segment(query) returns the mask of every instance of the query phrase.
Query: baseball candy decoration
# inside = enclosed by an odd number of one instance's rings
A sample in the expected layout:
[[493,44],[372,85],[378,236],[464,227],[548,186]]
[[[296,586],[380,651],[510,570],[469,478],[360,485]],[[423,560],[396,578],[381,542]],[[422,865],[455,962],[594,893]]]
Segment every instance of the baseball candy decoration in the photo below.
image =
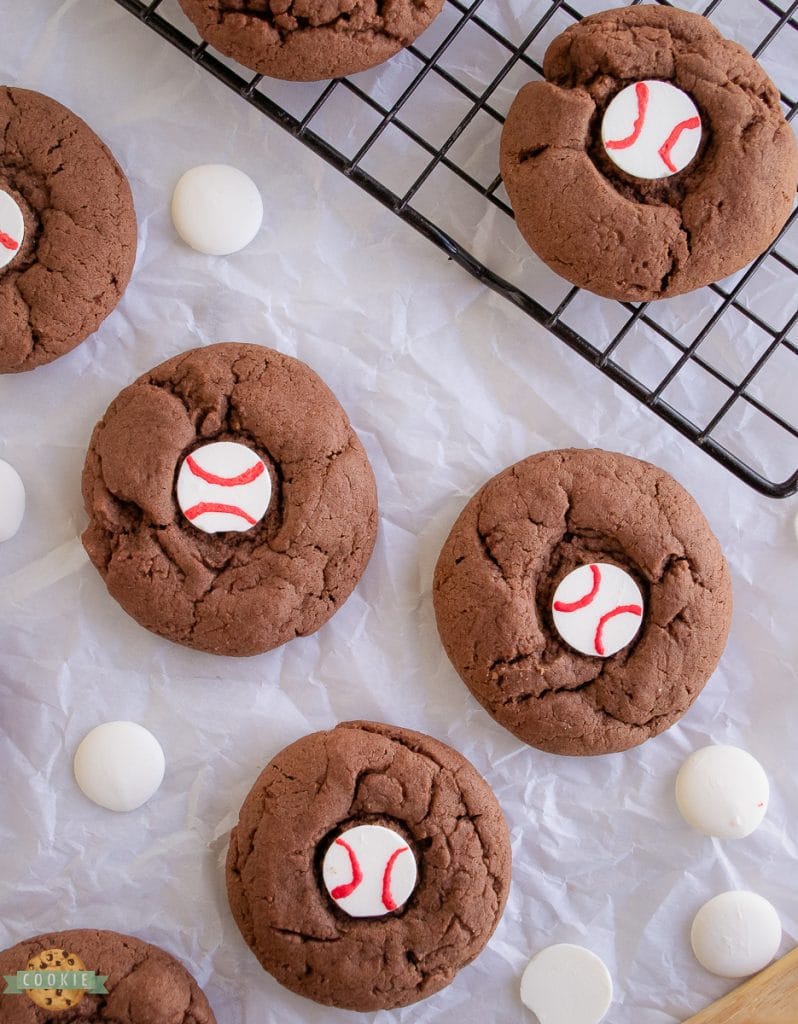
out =
[[639,588],[629,573],[612,564],[599,563],[581,566],[571,572],[561,581],[554,594],[552,609],[555,627],[562,638],[568,645],[583,654],[604,657],[614,655],[633,640],[642,622],[643,602]]
[[16,202],[7,192],[0,190],[0,270],[8,265],[14,258],[21,248],[24,236],[24,221],[21,209]]
[[207,533],[249,530],[264,518],[270,502],[272,489],[270,476],[263,461],[251,448],[237,442],[213,442],[196,449],[183,460],[177,479],[177,501],[184,516],[197,528]]
[[339,907],[352,917],[372,917],[383,916],[400,908],[407,900],[415,888],[417,880],[416,861],[412,851],[402,836],[390,829],[380,825],[361,825],[348,830],[333,841],[325,854],[322,869],[324,884],[330,896]]
[[603,145],[609,157],[623,171],[640,179],[662,179],[683,170],[695,156],[701,139],[701,118],[690,96],[670,83],[657,80],[635,82],[621,90],[608,105],[602,121],[601,134]]

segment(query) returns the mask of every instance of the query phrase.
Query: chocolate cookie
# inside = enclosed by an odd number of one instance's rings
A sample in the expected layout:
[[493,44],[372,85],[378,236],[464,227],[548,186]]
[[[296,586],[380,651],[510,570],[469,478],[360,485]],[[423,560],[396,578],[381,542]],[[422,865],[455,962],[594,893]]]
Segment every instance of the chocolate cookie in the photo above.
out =
[[201,36],[219,51],[260,74],[286,80],[311,81],[344,76],[368,69],[385,61],[410,44],[426,29],[442,9],[443,0],[395,0],[382,4],[372,0],[179,0],[183,10],[196,26]]
[[[0,996],[0,1018],[4,1024],[35,1024],[56,1019],[60,1023],[107,1021],[116,1024],[215,1024],[215,1018],[205,996],[191,975],[177,960],[160,948],[129,936],[106,930],[77,929],[50,933],[27,939],[0,953],[0,974],[15,977],[14,989]],[[43,988],[49,982],[75,982],[89,983],[90,988]],[[17,978],[18,972],[30,972],[26,978]]]
[[692,497],[665,471],[633,458],[594,449],[542,452],[513,465],[487,482],[465,507],[444,544],[435,569],[433,597],[439,633],[450,660],[475,697],[497,721],[527,743],[556,754],[599,754],[624,750],[664,731],[678,720],[694,702],[723,653],[732,611],[730,573],[717,541]]
[[241,808],[239,823],[232,832],[227,861],[227,888],[232,911],[244,938],[264,968],[289,989],[323,1004],[365,1011],[408,1005],[440,990],[483,949],[500,919],[510,885],[511,855],[507,826],[492,791],[469,762],[451,748],[427,736],[396,727],[366,722],[352,722],[302,738],[279,753],[262,772]]
[[0,87],[0,373],[23,371],[47,363],[68,352],[95,331],[120,300],[130,278],[136,254],[136,221],[129,184],[110,151],[81,119],[51,98],[28,90]]
[[220,655],[258,654],[318,629],[348,597],[365,569],[375,542],[377,515],[375,480],[365,452],[335,396],[306,364],[270,349],[250,344],[220,344],[183,353],[142,376],[117,396],[93,432],[83,474],[84,504],[90,520],[82,542],[113,596],[143,627],[178,643]]
[[521,233],[540,258],[569,281],[606,297],[634,301],[673,296],[706,285],[738,270],[768,247],[789,216],[798,182],[798,145],[780,107],[779,93],[758,63],[739,45],[723,38],[704,16],[653,4],[617,9],[586,17],[553,40],[544,58],[545,81],[524,85],[510,109],[501,140],[501,171]]

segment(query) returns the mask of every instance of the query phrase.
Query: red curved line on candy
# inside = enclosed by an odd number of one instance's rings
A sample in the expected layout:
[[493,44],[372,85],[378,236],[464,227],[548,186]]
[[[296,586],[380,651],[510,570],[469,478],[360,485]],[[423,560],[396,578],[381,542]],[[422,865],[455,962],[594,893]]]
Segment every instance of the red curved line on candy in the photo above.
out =
[[601,574],[598,565],[593,564],[589,565],[593,576],[593,585],[591,591],[579,600],[572,602],[564,602],[558,601],[554,603],[554,610],[567,613],[579,610],[589,605],[593,600],[598,592],[601,582]]
[[701,123],[699,116],[694,116],[677,124],[658,151],[659,155],[665,164],[672,173],[676,173],[677,169],[670,159],[671,152],[681,135],[683,131],[692,129],[699,128]]
[[391,889],[391,879],[394,864],[399,855],[409,848],[403,847],[394,851],[391,855],[386,866],[383,878],[382,891],[382,901],[387,910],[392,911],[396,909],[396,904],[392,896]]
[[196,476],[211,484],[229,487],[244,485],[252,482],[260,476],[265,470],[264,464],[260,460],[247,470],[235,476],[229,477],[219,476],[204,470],[190,454],[186,460],[190,470]]
[[649,96],[648,86],[643,82],[637,82],[635,88],[638,113],[634,123],[632,133],[625,138],[618,140],[608,140],[604,143],[606,148],[615,150],[629,148],[638,140],[643,129]]
[[0,231],[0,245],[12,251],[19,249],[19,243],[6,233]]
[[343,899],[351,895],[360,884],[363,878],[363,875],[356,855],[354,851],[351,847],[343,838],[339,837],[335,842],[339,845],[345,848],[348,853],[353,876],[351,882],[342,884],[336,887],[330,892],[333,899],[338,900]]
[[597,653],[603,656],[605,652],[603,641],[603,630],[606,623],[614,617],[623,614],[633,614],[638,616],[642,616],[642,607],[639,605],[626,605],[624,606],[619,606],[603,615],[600,619],[596,631],[594,644]]
[[251,525],[256,525],[257,521],[246,512],[237,506],[220,503],[206,502],[200,502],[184,511],[184,515],[191,521],[204,514],[214,512],[229,514],[241,517]]

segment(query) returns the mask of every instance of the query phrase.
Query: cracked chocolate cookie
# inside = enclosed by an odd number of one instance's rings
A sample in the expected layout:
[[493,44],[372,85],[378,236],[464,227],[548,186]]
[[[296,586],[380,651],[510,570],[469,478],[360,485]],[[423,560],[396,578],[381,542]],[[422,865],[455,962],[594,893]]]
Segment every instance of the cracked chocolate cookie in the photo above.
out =
[[[215,1024],[215,1017],[204,994],[188,971],[173,957],[160,948],[133,937],[106,930],[78,929],[35,936],[0,952],[0,975],[14,976],[16,982],[0,998],[0,1018],[4,1024],[36,1024],[44,1020],[56,1020],[61,1024],[106,1020],[115,1024]],[[89,984],[89,988],[66,987],[46,988],[48,982]],[[27,977],[18,979],[18,972],[25,972]]]
[[0,87],[0,373],[30,370],[68,352],[94,332],[118,303],[130,278],[136,254],[137,228],[131,193],[124,174],[106,146],[79,117],[49,97],[23,89]]
[[82,542],[112,595],[139,624],[172,641],[219,655],[254,655],[319,629],[348,597],[364,571],[374,546],[377,524],[376,484],[366,453],[335,396],[306,364],[260,345],[228,343],[192,350],[155,367],[120,393],[93,432],[83,474],[83,498],[90,521]]
[[428,736],[397,727],[367,722],[349,722],[302,738],[279,753],[263,771],[245,801],[232,834],[227,860],[227,887],[231,909],[244,938],[264,968],[289,989],[323,1004],[364,1011],[408,1005],[441,990],[485,947],[501,916],[510,886],[511,858],[508,830],[495,796],[473,766],[456,751]]
[[203,38],[218,50],[247,67],[269,77],[298,81],[312,81],[351,75],[382,63],[413,42],[442,10],[443,0],[286,0],[180,0],[180,4]]
[[534,455],[504,470],[481,488],[464,509],[447,538],[435,568],[433,593],[438,629],[449,659],[476,698],[499,723],[530,745],[554,753],[580,755],[617,752],[637,745],[673,725],[695,701],[723,652],[730,625],[732,600],[729,570],[717,541],[693,498],[664,471],[635,458],[599,450],[561,450]]
[[758,63],[738,44],[723,38],[706,18],[686,11],[653,4],[617,9],[586,17],[553,40],[544,58],[545,80],[524,85],[511,107],[501,139],[501,172],[521,233],[539,257],[564,278],[601,296],[630,301],[651,300],[687,292],[732,274],[764,251],[776,236],[790,213],[798,181],[798,145],[781,109],[779,93]]

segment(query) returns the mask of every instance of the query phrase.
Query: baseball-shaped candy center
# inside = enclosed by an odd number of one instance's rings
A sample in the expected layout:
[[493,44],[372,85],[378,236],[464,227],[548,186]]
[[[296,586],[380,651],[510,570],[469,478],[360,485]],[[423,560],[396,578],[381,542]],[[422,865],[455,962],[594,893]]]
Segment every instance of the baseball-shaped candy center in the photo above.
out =
[[14,259],[21,249],[24,237],[24,219],[20,207],[10,194],[0,189],[0,269],[4,268]]
[[631,176],[648,180],[666,178],[684,169],[695,157],[701,138],[701,119],[697,108],[689,95],[670,83],[657,80],[635,82],[621,90],[608,105],[602,121],[601,136],[605,151],[616,166]]
[[191,524],[207,533],[249,530],[258,524],[266,514],[271,499],[272,487],[269,473],[262,459],[248,446],[235,442],[212,442],[196,449],[183,460],[177,479],[177,500],[182,513]]
[[601,657],[609,657],[628,645],[635,637],[642,623],[643,601],[639,588],[630,574],[615,565],[603,563],[592,563],[571,571],[560,583],[553,596],[552,611],[555,626],[562,639],[571,647],[583,654]]
[[408,899],[416,886],[417,878],[416,860],[410,847],[400,834],[382,825],[358,825],[337,837],[330,845],[323,860],[322,873],[324,884],[332,900],[351,917],[379,917],[399,909]]

